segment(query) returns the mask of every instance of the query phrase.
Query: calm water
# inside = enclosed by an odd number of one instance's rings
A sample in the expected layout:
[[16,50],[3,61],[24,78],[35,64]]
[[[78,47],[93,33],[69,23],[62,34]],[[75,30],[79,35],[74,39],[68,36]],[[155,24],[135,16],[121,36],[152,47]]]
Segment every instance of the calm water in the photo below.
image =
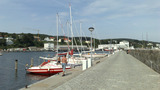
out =
[[[26,74],[25,67],[26,64],[29,64],[30,66],[31,58],[35,59],[34,60],[34,65],[38,65],[42,63],[44,61],[40,59],[39,60],[39,56],[46,56],[50,55],[51,56],[55,55],[55,52],[11,52],[7,53],[5,51],[1,57],[0,55],[0,90],[15,90],[25,87],[25,85],[29,85],[36,82],[46,78],[50,76],[36,75],[30,74]],[[14,67],[15,69],[15,62],[16,58],[18,61],[18,70],[16,74]]]

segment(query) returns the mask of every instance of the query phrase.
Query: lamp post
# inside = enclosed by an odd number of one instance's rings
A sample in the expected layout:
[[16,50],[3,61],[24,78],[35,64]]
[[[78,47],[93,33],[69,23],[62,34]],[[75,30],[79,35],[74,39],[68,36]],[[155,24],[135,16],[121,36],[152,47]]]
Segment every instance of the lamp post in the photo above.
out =
[[91,33],[91,66],[92,64],[92,33],[94,30],[94,28],[92,27],[90,27],[89,30]]

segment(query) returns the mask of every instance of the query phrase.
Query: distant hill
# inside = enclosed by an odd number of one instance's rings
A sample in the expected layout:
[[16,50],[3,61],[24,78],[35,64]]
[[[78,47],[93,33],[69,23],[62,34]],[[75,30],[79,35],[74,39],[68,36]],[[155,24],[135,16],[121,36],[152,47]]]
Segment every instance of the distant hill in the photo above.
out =
[[[146,47],[152,47],[147,45],[149,44],[147,43],[152,43],[154,47],[155,46],[157,45],[155,44],[160,44],[159,42],[155,42],[142,40],[133,39],[125,38],[121,38],[105,39],[99,39],[93,38],[93,42],[95,42],[95,44],[96,48],[99,44],[110,44],[110,43],[114,44],[118,44],[119,42],[124,40],[129,41],[130,45],[130,46],[134,46],[136,48],[143,47],[141,46]],[[15,39],[14,43],[15,42],[18,44],[14,45],[10,46],[11,47],[19,46],[23,47],[23,46],[25,42],[22,43],[22,40],[20,40],[19,35],[26,36],[28,35],[33,36],[39,36],[41,40],[44,40],[45,37],[52,37],[57,38],[57,36],[48,35],[44,34],[41,34],[37,35],[39,34],[24,33],[14,33],[0,32],[0,37],[4,37],[3,38],[7,37],[11,37]],[[29,43],[25,46],[34,45],[43,47],[43,43],[45,42],[41,41],[40,43],[36,41],[28,41],[28,42]],[[84,42],[86,41],[90,41],[91,38],[89,37],[82,37],[83,45],[88,45]],[[81,37],[74,37],[77,42],[76,43],[80,45],[80,41]],[[2,45],[4,46],[3,47],[7,45],[4,44],[5,43],[0,43],[0,47],[2,47]],[[59,36],[59,38],[64,38],[67,36]],[[67,44],[64,42],[60,43],[63,44]],[[33,43],[31,45],[29,42]],[[20,46],[19,44],[20,42],[21,44]],[[70,37],[69,37],[70,39],[72,38]],[[18,41],[15,40],[18,39]],[[4,42],[4,40],[2,41]]]

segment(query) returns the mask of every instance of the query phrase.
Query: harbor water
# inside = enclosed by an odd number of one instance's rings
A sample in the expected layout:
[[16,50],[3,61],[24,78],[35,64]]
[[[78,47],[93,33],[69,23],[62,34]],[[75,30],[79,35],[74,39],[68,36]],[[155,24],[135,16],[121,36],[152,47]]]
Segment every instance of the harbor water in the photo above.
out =
[[[6,53],[8,52],[3,52],[3,54],[4,55],[0,56],[0,90],[16,90],[36,82],[44,79],[50,76],[42,75],[37,75],[31,74],[27,74],[25,68],[26,68],[25,66],[26,64],[31,65],[31,58],[33,58],[33,65],[38,65],[42,63],[44,61],[41,59],[39,59],[39,56],[54,56],[55,54],[55,52],[10,52]],[[18,60],[18,69],[16,72],[15,67],[15,60]]]

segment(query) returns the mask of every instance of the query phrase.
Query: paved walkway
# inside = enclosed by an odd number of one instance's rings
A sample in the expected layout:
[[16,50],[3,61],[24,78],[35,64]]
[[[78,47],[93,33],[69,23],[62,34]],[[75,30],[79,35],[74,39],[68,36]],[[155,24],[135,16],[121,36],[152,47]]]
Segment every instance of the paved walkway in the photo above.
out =
[[102,62],[91,68],[82,73],[76,77],[59,86],[56,88],[52,88],[52,90],[160,90],[160,74],[157,73],[139,61],[138,60],[122,51],[123,52],[119,52],[112,56],[108,58],[103,62]]

